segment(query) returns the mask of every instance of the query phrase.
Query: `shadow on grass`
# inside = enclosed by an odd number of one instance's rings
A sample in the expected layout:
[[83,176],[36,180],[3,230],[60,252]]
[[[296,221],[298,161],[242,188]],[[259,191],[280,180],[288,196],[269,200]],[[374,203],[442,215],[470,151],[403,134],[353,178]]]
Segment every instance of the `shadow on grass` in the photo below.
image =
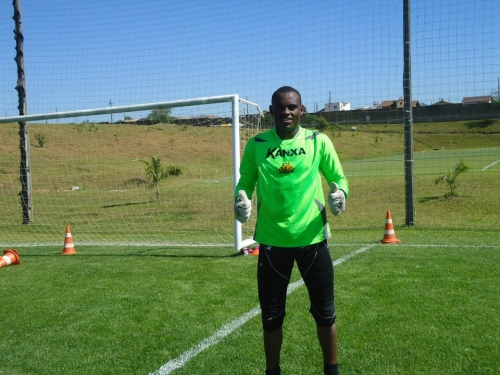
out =
[[61,254],[61,252],[40,254],[19,254],[23,258],[34,257],[32,258],[41,257],[61,257],[65,258],[70,257],[84,258],[103,257],[140,257],[163,258],[211,258],[215,259],[236,257],[244,254],[229,250],[227,254],[215,254],[208,251],[206,253],[194,252],[183,254],[176,249],[174,254],[151,254],[152,251],[172,251],[172,248],[153,248],[151,249],[128,253],[85,253],[84,250],[77,250],[77,254],[65,255]]
[[436,201],[444,201],[456,199],[460,199],[463,198],[459,195],[452,195],[446,194],[448,195],[440,196],[424,197],[419,199],[418,202],[420,203],[424,203]]
[[102,208],[108,208],[121,207],[137,205],[148,204],[152,202],[150,201],[144,201],[142,202],[132,202],[117,204],[103,205]]
[[444,197],[442,196],[434,196],[430,197],[425,197],[418,199],[419,203],[425,203],[434,201],[443,200],[444,200]]

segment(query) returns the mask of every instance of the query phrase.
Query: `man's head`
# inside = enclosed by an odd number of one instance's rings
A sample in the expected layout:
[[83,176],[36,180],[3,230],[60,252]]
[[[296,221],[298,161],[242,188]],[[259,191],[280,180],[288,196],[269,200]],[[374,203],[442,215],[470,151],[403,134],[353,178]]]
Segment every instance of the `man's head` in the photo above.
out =
[[272,103],[269,107],[269,111],[273,117],[277,134],[283,139],[290,139],[294,137],[299,130],[300,121],[300,117],[305,111],[304,107],[302,104],[300,93],[295,89],[289,86],[283,86],[274,92],[272,96]]

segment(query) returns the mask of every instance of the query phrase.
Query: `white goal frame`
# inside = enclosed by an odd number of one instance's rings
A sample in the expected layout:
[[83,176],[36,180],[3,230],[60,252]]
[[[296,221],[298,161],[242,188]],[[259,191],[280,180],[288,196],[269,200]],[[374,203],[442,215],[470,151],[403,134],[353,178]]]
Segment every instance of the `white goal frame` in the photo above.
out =
[[[232,106],[232,120],[233,170],[233,188],[235,188],[240,176],[239,171],[242,150],[241,143],[240,115],[239,104],[244,103],[254,106],[258,111],[260,119],[264,116],[258,104],[241,98],[236,94],[230,95],[214,96],[182,100],[159,102],[100,108],[48,113],[18,116],[0,117],[0,124],[7,123],[23,122],[25,123],[44,120],[49,120],[87,116],[104,115],[116,113],[135,112],[158,109],[167,109],[200,105],[230,102]],[[242,225],[238,221],[234,220],[234,249],[238,251],[255,243],[251,236],[243,234]],[[247,229],[247,234],[251,229]]]

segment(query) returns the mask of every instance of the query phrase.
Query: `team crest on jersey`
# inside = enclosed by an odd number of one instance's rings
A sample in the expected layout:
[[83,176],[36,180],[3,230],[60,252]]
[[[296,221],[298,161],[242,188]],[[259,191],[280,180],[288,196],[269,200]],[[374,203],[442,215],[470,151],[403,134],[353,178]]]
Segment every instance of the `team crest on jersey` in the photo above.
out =
[[283,162],[280,168],[279,167],[279,172],[282,173],[292,173],[294,170],[295,169],[291,163],[287,162]]

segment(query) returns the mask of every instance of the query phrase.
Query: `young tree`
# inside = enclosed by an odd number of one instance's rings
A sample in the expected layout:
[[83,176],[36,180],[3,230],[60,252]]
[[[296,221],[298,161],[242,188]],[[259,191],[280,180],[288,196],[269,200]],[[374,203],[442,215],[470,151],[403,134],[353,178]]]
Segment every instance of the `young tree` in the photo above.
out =
[[458,196],[455,190],[457,185],[456,184],[456,179],[460,174],[464,173],[469,170],[469,166],[461,159],[448,173],[443,175],[436,178],[435,183],[436,185],[441,182],[447,182],[451,192],[445,195],[447,197],[454,196]]
[[154,201],[160,201],[158,185],[161,181],[165,179],[169,176],[179,176],[183,174],[180,169],[174,166],[165,169],[162,164],[161,159],[158,157],[151,156],[150,161],[139,159],[139,161],[143,162],[146,166],[146,173],[148,177],[148,188],[155,189],[155,194]]

